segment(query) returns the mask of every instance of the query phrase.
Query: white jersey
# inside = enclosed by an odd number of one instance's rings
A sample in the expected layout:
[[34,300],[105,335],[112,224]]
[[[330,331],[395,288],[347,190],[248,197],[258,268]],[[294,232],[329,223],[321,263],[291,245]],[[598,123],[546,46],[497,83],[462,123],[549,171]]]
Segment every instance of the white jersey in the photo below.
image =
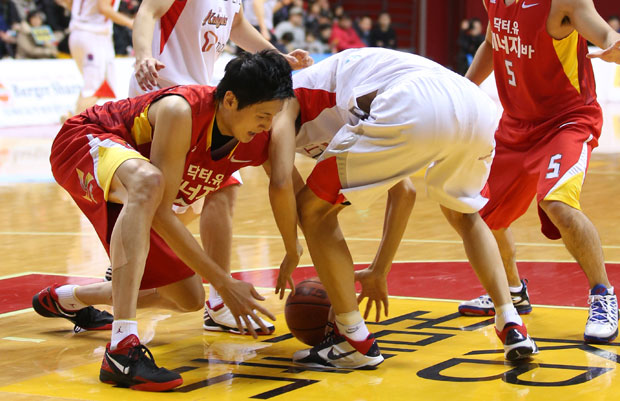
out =
[[[494,149],[493,135],[496,125],[496,109],[494,103],[473,83],[432,61],[416,55],[379,48],[363,48],[341,52],[293,75],[293,85],[300,104],[300,127],[297,139],[297,151],[315,157],[316,146],[325,148],[318,161],[331,157],[337,157],[338,171],[343,193],[353,205],[363,208],[399,181],[426,166],[427,193],[446,207],[469,214],[478,210],[488,201],[480,193],[486,183]],[[357,98],[376,92],[368,115],[358,107]]]
[[[263,10],[264,22],[267,29],[271,31],[273,28],[273,10],[277,4],[277,0],[264,0],[263,5]],[[244,14],[249,23],[256,27],[259,27],[259,22],[254,10],[254,0],[243,0]]]
[[[74,0],[72,4],[71,17],[69,28],[71,32],[78,31],[85,31],[97,34],[112,36],[113,22],[100,13],[98,9],[98,0]],[[120,4],[120,0],[113,0],[112,7],[116,12],[119,8]]]
[[158,83],[160,88],[182,84],[194,84],[207,85],[213,74],[215,61],[224,50],[225,46],[229,39],[233,21],[241,6],[241,0],[175,0],[171,7],[156,24],[152,46],[153,57],[165,64],[165,68],[159,71]]

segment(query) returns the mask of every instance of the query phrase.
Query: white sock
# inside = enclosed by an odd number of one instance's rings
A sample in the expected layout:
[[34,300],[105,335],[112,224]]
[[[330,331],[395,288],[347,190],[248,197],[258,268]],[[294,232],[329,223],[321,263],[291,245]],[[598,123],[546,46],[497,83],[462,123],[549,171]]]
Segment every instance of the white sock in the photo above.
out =
[[75,285],[65,285],[58,287],[55,291],[58,297],[58,302],[62,308],[68,311],[75,311],[84,308],[88,306],[79,300],[75,295],[75,289],[79,286]]
[[516,287],[510,286],[509,287],[509,291],[512,293],[516,293],[520,292],[523,288],[523,284],[521,282],[520,285]]
[[607,287],[608,295],[613,295],[615,294],[614,289],[614,288],[612,285],[611,287]]
[[210,307],[213,308],[223,303],[223,301],[221,297],[215,288],[210,283],[209,288],[209,299],[208,299]]
[[366,325],[359,311],[350,312],[341,314],[336,314],[335,320],[339,333],[354,341],[365,341],[369,334],[370,334]]
[[495,323],[497,330],[502,331],[507,323],[515,323],[519,325],[523,324],[522,320],[516,309],[512,303],[508,303],[495,308],[496,312],[495,319]]
[[128,336],[132,334],[139,338],[138,333],[138,328],[136,320],[114,320],[112,326],[112,334],[111,341],[110,350],[116,349],[119,343]]

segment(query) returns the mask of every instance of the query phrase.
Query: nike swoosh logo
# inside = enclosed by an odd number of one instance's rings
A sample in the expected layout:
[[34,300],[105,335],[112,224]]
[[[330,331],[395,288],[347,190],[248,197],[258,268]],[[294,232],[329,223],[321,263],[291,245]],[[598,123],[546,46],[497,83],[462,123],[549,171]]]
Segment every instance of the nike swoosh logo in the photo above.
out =
[[327,355],[328,358],[332,360],[336,360],[341,359],[352,354],[356,352],[356,350],[353,350],[349,352],[339,354],[335,354],[334,352],[334,348],[332,347],[329,351]]
[[522,4],[522,8],[525,9],[539,5],[539,3],[527,4],[525,2],[523,3]]
[[253,161],[251,160],[240,160],[236,159],[234,155],[233,155],[231,159],[231,162],[236,163],[248,163]]
[[123,374],[127,374],[129,370],[129,367],[127,367],[119,363],[113,358],[109,356],[108,357],[107,359],[113,363],[116,368],[120,370]]

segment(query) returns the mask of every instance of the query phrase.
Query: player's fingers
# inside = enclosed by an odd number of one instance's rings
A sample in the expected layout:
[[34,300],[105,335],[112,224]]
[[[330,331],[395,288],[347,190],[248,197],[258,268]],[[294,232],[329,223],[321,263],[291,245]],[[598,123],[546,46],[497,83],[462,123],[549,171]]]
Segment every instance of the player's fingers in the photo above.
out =
[[384,309],[384,313],[387,318],[389,314],[388,310],[389,308],[389,301],[387,297],[383,299]]
[[288,282],[291,289],[291,295],[294,296],[295,294],[295,284],[292,278],[293,277],[289,277]]
[[257,323],[260,328],[260,331],[265,334],[267,334],[270,332],[269,331],[264,323],[262,319],[261,319],[253,312],[250,316],[252,320]]
[[241,335],[243,335],[245,331],[243,325],[242,325],[240,317],[235,315],[234,318],[237,325],[237,327]]
[[268,310],[266,308],[259,304],[255,303],[254,308],[254,309],[258,311],[269,318],[270,320],[275,321],[276,319],[274,315]]
[[247,315],[243,315],[242,318],[245,324],[245,326],[247,330],[252,336],[255,339],[257,339],[257,335],[252,325],[248,316]]
[[366,320],[369,315],[372,305],[372,303],[370,299],[369,299],[366,304],[366,306],[364,314],[364,320]]
[[265,298],[257,292],[255,288],[252,285],[250,289],[251,293],[252,297],[253,297],[258,300],[263,301],[265,300]]
[[381,310],[382,310],[381,301],[379,300],[375,300],[376,314],[376,322],[379,322],[380,318]]
[[357,298],[357,301],[358,305],[361,303],[364,298],[363,294],[361,293],[360,293]]

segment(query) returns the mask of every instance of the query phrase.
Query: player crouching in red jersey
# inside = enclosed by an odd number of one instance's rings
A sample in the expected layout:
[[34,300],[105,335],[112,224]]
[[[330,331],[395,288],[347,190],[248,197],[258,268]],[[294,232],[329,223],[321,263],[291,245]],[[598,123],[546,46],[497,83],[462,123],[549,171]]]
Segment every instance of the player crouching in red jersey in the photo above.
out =
[[[115,306],[111,341],[107,346],[100,372],[100,381],[146,391],[165,391],[183,384],[179,373],[157,367],[149,350],[139,342],[135,309],[139,304],[169,307],[182,311],[199,311],[205,303],[202,276],[214,285],[235,318],[241,333],[245,327],[256,337],[251,320],[267,331],[255,311],[260,311],[274,321],[274,316],[256,301],[263,299],[249,283],[233,279],[215,264],[173,212],[172,205],[187,206],[220,187],[233,172],[244,166],[263,164],[274,153],[271,147],[279,145],[278,138],[270,138],[272,119],[282,108],[287,98],[293,97],[290,66],[283,57],[272,51],[258,53],[243,55],[227,64],[225,75],[217,88],[205,86],[180,86],[167,88],[134,98],[93,107],[67,121],[55,139],[51,154],[52,171],[57,182],[66,190],[93,225],[110,258],[113,270],[113,281],[81,286],[55,286],[46,288],[34,297],[33,306],[39,314],[49,317],[66,317],[74,322],[104,328],[109,317],[91,308],[87,315],[80,311],[90,305],[106,304]],[[283,198],[290,206],[288,216],[281,210],[275,215],[288,249],[297,249],[295,202],[291,184]],[[272,181],[280,176],[291,177],[293,160],[279,161],[275,156],[270,159]],[[70,317],[77,314],[84,315],[80,323]],[[294,262],[300,259],[296,252],[288,258]],[[138,291],[152,288],[149,295]]]

